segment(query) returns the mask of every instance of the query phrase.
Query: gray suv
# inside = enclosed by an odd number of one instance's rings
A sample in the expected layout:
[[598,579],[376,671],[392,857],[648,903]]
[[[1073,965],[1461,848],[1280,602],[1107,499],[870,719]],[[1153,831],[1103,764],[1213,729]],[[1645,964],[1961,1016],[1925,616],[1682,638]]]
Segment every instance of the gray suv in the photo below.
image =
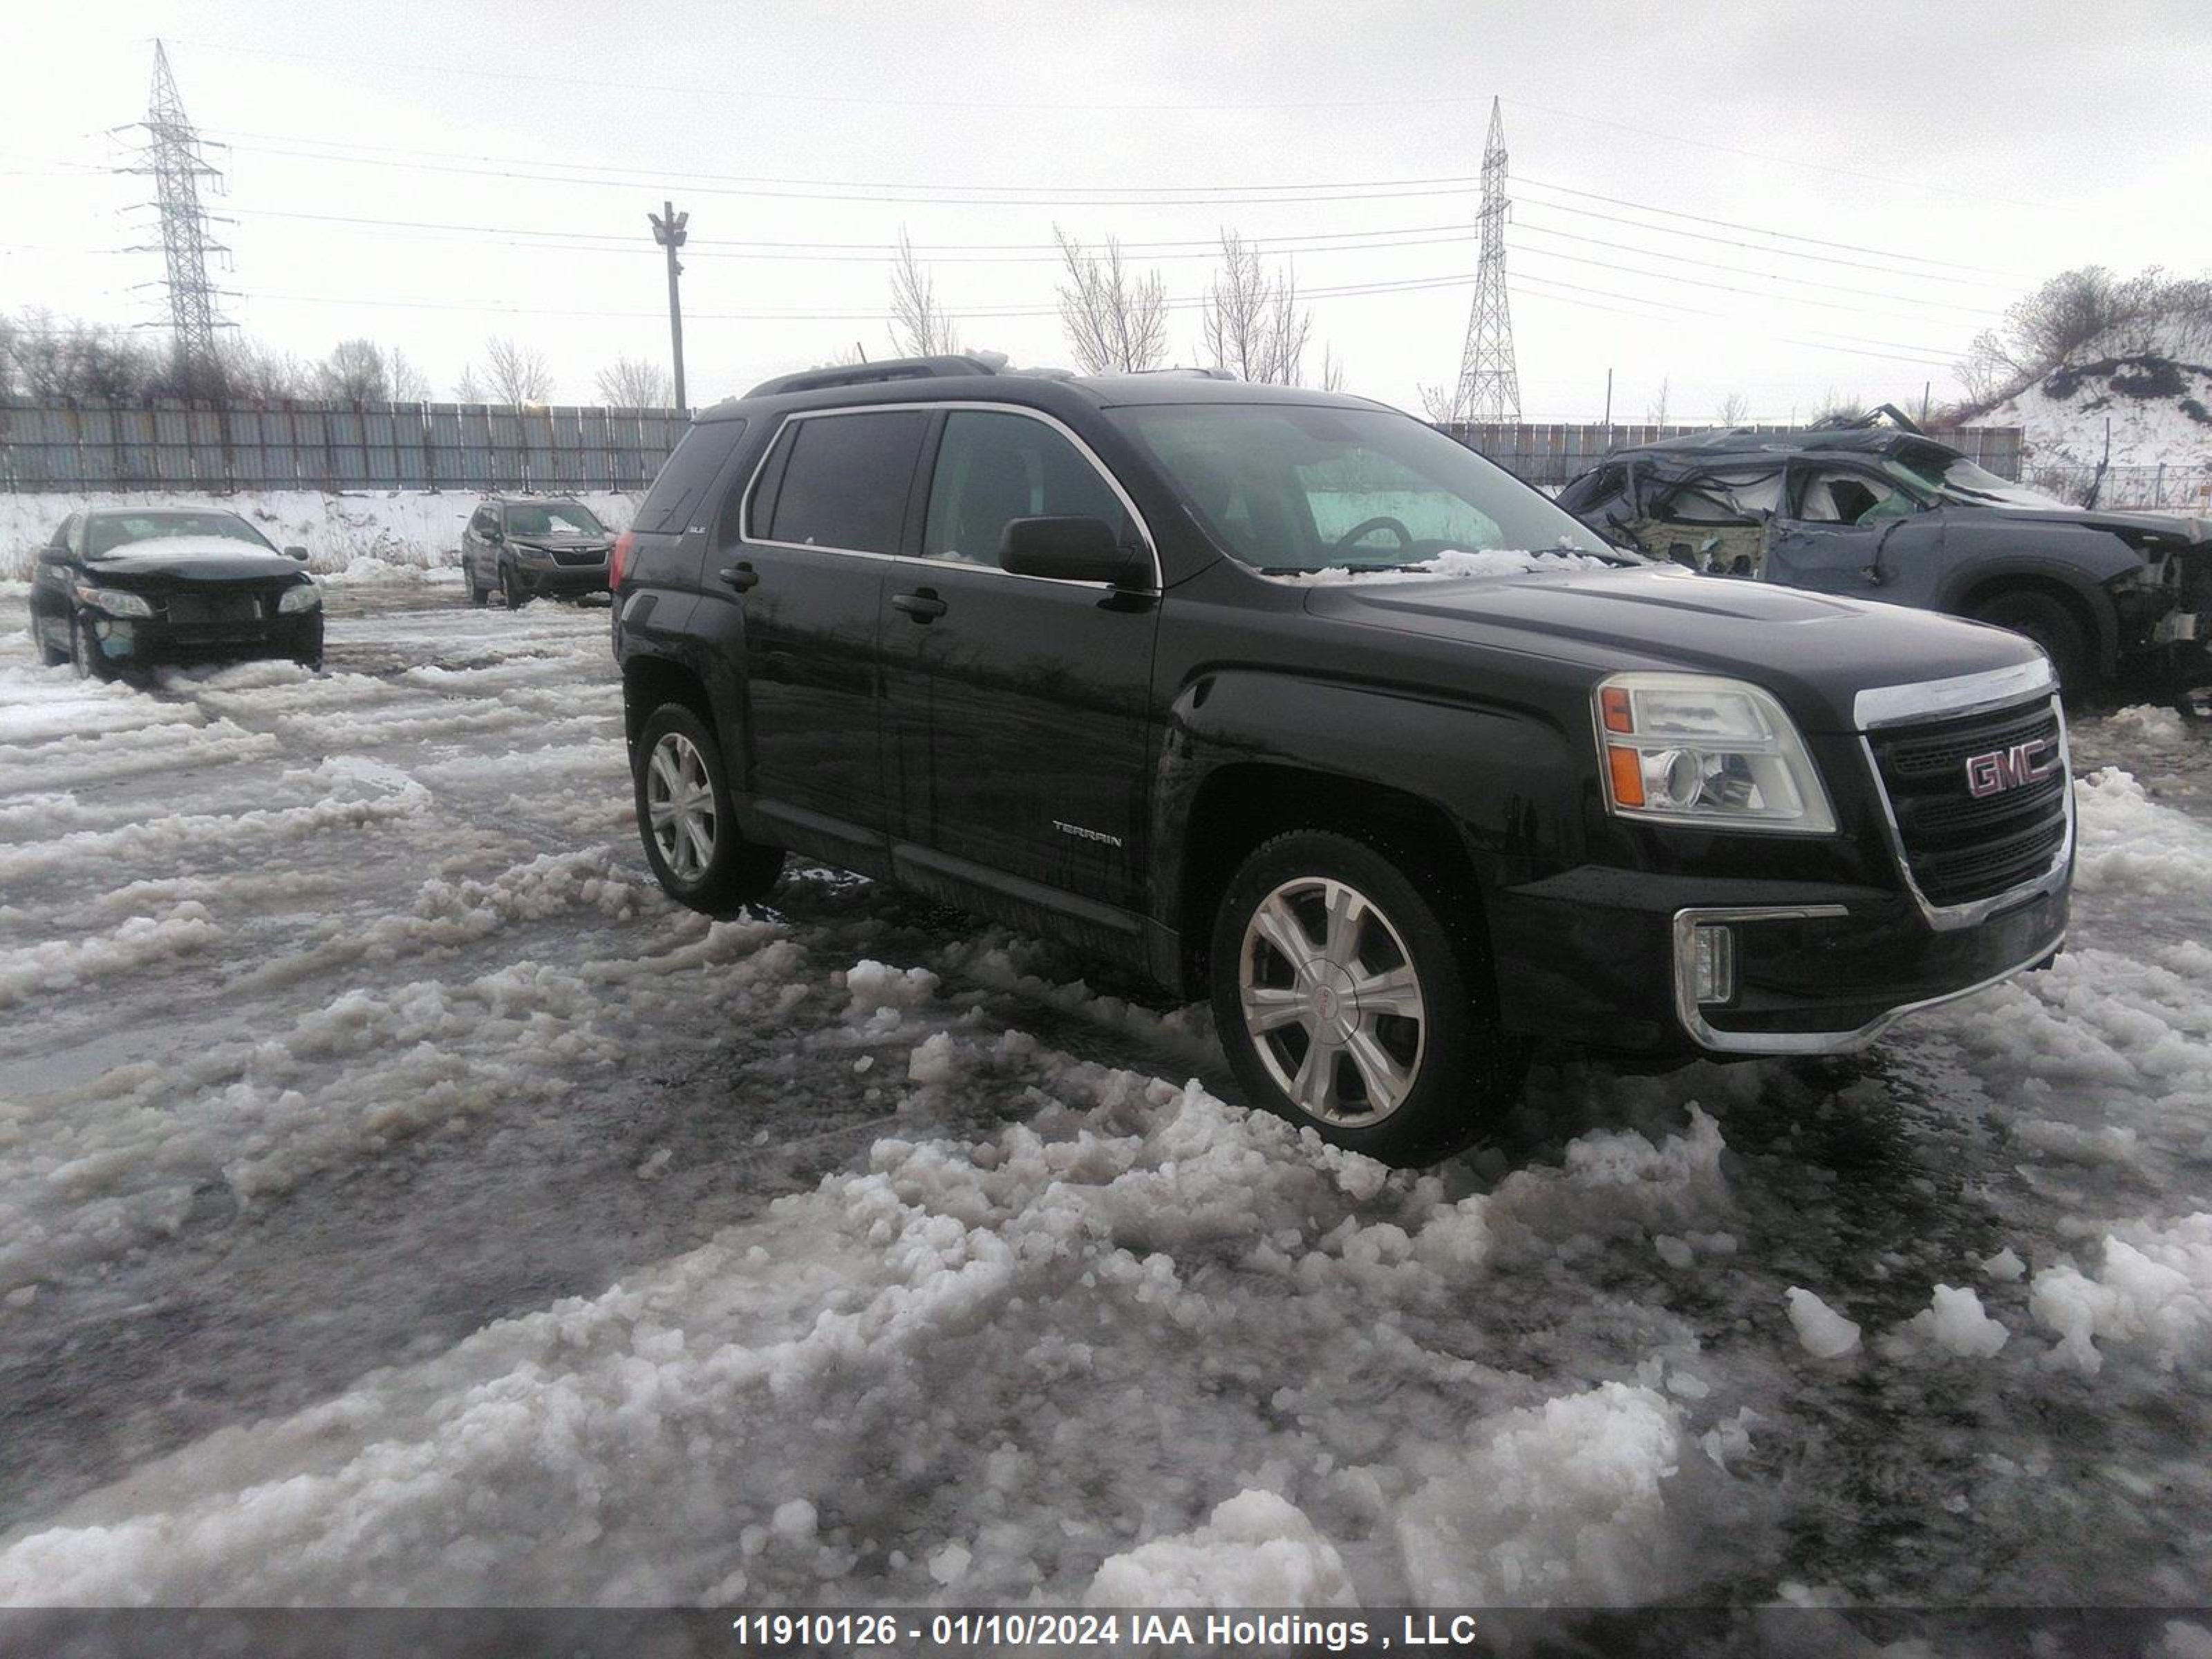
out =
[[584,504],[567,498],[492,495],[484,498],[470,519],[460,540],[460,562],[471,601],[482,606],[495,590],[502,594],[509,609],[518,609],[539,595],[568,599],[608,591],[608,557],[615,536]]

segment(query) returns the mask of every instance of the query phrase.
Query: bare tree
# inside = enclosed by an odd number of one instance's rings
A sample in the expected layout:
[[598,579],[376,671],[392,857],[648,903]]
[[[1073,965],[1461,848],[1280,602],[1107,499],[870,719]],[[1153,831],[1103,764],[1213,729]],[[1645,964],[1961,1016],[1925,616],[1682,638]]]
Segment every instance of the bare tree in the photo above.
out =
[[1749,411],[1748,399],[1742,393],[1732,392],[1723,399],[1717,411],[1718,422],[1722,426],[1732,428],[1742,425],[1747,422]]
[[957,327],[951,317],[935,301],[933,281],[919,262],[904,228],[899,237],[899,258],[894,268],[891,286],[893,319],[890,332],[895,349],[902,355],[921,356],[956,354],[960,349]]
[[595,383],[603,403],[611,407],[640,409],[663,409],[672,407],[672,392],[669,371],[655,362],[623,356],[598,372]]
[[313,394],[315,373],[289,352],[281,352],[246,338],[228,342],[222,354],[230,395],[252,401],[273,402],[307,398]]
[[1662,427],[1668,423],[1669,379],[1663,377],[1654,401],[1647,406],[1646,418],[1648,424]]
[[1090,255],[1077,239],[1054,226],[1067,281],[1057,289],[1061,319],[1079,367],[1092,374],[1134,372],[1159,367],[1166,355],[1166,298],[1164,281],[1156,271],[1138,278],[1127,270],[1118,240],[1109,236],[1103,255]]
[[1202,310],[1203,346],[1212,365],[1245,380],[1287,385],[1304,384],[1305,355],[1312,336],[1312,313],[1298,306],[1294,274],[1286,264],[1279,275],[1269,271],[1259,252],[1234,232],[1222,232],[1222,264],[1209,286]]
[[434,394],[428,376],[398,349],[393,347],[386,360],[389,398],[392,401],[401,403],[420,403],[430,401]]
[[1320,389],[1330,392],[1341,392],[1346,382],[1346,371],[1342,360],[1337,356],[1333,347],[1324,345]]
[[489,402],[518,406],[547,401],[551,396],[554,384],[551,373],[542,354],[508,337],[487,338],[483,374]]
[[362,337],[339,342],[316,368],[317,390],[322,397],[334,400],[359,402],[386,400],[390,392],[389,376],[383,353],[374,342]]
[[1814,423],[1825,421],[1856,421],[1866,414],[1865,400],[1856,393],[1841,395],[1832,384],[1812,411]]
[[465,404],[481,404],[488,401],[487,391],[483,380],[474,365],[465,365],[454,385],[455,401]]
[[1419,389],[1425,412],[1431,423],[1448,424],[1457,422],[1461,419],[1455,388],[1439,385],[1422,384]]
[[143,343],[106,326],[58,319],[45,309],[26,309],[15,319],[9,341],[9,377],[20,395],[51,399],[122,400],[144,396],[161,374],[164,364]]

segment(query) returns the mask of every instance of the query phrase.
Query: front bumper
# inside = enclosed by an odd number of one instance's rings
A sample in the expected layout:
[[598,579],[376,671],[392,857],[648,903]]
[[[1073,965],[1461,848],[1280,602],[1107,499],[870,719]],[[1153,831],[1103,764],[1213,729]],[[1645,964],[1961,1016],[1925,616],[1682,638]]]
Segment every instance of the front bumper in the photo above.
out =
[[[2063,878],[1966,927],[1939,928],[1908,895],[1877,889],[1674,877],[1586,867],[1493,896],[1493,934],[1501,960],[1512,965],[1499,975],[1501,1012],[1508,1026],[1535,1036],[1666,1059],[1844,1052],[1869,1044],[1904,1016],[1976,991],[2039,963],[2063,944],[2069,897]],[[1724,925],[1731,935],[1735,982],[1725,1001],[1699,1003],[1694,979],[1695,928]]]
[[309,662],[319,658],[323,651],[324,613],[319,607],[307,611],[235,622],[183,623],[157,618],[114,617],[95,610],[83,612],[94,643],[106,660],[118,667],[244,660],[262,658],[289,658]]
[[592,565],[566,565],[550,562],[518,561],[513,567],[520,585],[531,595],[545,597],[570,596],[610,592],[608,563],[603,560]]

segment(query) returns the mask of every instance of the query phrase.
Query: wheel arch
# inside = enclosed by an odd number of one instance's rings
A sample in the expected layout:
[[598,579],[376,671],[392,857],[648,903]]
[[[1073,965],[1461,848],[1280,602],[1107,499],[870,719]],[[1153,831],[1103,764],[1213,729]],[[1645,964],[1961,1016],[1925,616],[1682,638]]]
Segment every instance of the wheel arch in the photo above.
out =
[[2100,677],[2109,678],[2118,671],[2118,623],[2110,599],[2101,592],[2045,568],[2013,566],[1976,572],[1944,608],[1971,619],[1994,600],[2015,594],[2032,594],[2054,600],[2081,629]]
[[1415,867],[1405,871],[1410,879],[1441,887],[1447,908],[1465,917],[1470,933],[1485,943],[1480,874],[1465,836],[1443,806],[1408,789],[1316,769],[1268,761],[1236,761],[1217,767],[1200,782],[1187,811],[1173,914],[1181,940],[1181,990],[1192,996],[1206,995],[1216,907],[1235,870],[1261,845],[1287,831],[1310,830],[1339,833]]
[[634,747],[652,711],[671,702],[691,709],[720,744],[722,734],[712,700],[703,682],[690,667],[669,657],[634,652],[623,664],[625,732],[627,744]]

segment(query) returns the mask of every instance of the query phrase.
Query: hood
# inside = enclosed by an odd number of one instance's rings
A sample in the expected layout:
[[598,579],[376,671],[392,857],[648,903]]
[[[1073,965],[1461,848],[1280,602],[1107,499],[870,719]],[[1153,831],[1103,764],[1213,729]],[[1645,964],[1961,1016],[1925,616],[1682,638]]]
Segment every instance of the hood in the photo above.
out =
[[1628,669],[1674,669],[1740,678],[1774,691],[1805,730],[1841,733],[1855,729],[1852,704],[1859,690],[1975,673],[2033,661],[2038,647],[2015,634],[1925,611],[1657,566],[1480,580],[1340,583],[1315,587],[1305,606],[1316,617],[1437,637],[1462,636],[1485,646],[1585,665],[1595,678]]
[[2152,535],[2162,538],[2179,537],[2192,543],[2212,543],[2212,521],[2200,517],[2150,513],[2137,514],[2075,507],[2057,504],[2044,507],[2009,503],[1948,503],[1942,509],[1948,514],[1996,514],[2008,522],[2052,523],[2133,535]]
[[172,537],[131,543],[102,555],[87,556],[87,570],[101,581],[120,577],[119,586],[157,585],[170,581],[189,584],[262,580],[305,574],[306,565],[291,556],[232,538],[219,537]]

